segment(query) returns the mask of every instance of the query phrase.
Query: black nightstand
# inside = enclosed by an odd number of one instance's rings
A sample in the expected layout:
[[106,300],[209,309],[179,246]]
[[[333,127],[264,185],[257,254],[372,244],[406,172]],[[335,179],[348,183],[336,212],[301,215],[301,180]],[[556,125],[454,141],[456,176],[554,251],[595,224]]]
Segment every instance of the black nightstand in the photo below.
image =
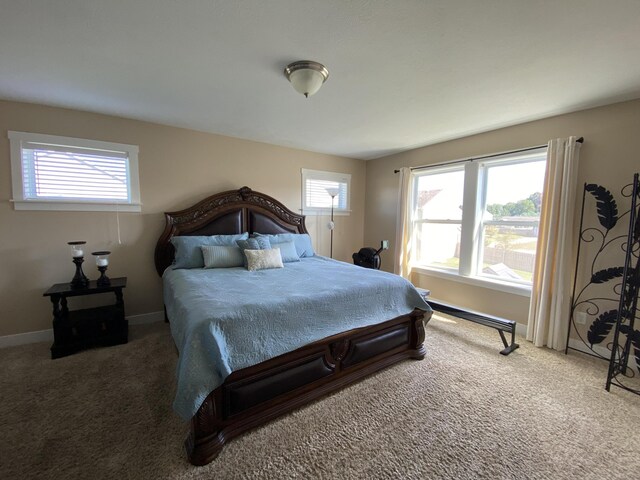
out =
[[[51,348],[51,355],[52,359],[58,358],[69,355],[85,348],[96,346],[106,346],[127,343],[128,339],[128,323],[125,317],[124,303],[122,289],[126,287],[127,277],[112,278],[109,286],[97,286],[96,281],[90,281],[89,286],[85,288],[71,288],[69,283],[55,284],[45,292],[43,296],[49,296],[53,305],[53,318],[54,342]],[[99,307],[74,310],[70,311],[67,305],[67,297],[92,295],[114,291],[116,299],[115,304]]]

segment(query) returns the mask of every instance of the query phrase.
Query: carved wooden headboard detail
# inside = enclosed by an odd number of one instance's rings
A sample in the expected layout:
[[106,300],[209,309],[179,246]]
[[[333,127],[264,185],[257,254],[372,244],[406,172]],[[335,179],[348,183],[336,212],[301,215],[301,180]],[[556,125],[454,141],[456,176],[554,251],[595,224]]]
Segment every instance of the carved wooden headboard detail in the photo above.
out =
[[307,233],[304,216],[295,213],[270,196],[252,190],[245,186],[237,190],[226,191],[211,196],[184,210],[165,213],[166,226],[155,247],[155,267],[160,276],[173,261],[174,248],[170,241],[173,236],[184,235],[203,235],[251,233]]

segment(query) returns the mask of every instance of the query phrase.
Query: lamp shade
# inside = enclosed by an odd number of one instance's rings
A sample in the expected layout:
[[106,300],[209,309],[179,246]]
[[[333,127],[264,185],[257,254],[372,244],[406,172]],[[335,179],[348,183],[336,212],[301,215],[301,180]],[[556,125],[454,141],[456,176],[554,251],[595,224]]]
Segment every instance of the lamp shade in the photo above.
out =
[[333,198],[338,195],[340,190],[339,189],[338,187],[330,187],[326,188],[327,193]]
[[285,68],[284,73],[296,91],[302,94],[306,97],[310,96],[316,93],[327,79],[329,75],[328,69],[318,62],[304,60],[291,63]]

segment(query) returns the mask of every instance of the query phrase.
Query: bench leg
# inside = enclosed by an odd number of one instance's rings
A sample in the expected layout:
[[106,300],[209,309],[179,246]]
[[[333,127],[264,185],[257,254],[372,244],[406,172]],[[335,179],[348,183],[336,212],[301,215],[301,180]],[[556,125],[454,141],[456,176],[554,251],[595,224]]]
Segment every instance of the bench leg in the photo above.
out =
[[499,352],[503,355],[508,355],[519,347],[519,344],[515,343],[515,327],[511,331],[511,343],[509,344],[506,339],[503,330],[498,330],[503,343],[505,348]]

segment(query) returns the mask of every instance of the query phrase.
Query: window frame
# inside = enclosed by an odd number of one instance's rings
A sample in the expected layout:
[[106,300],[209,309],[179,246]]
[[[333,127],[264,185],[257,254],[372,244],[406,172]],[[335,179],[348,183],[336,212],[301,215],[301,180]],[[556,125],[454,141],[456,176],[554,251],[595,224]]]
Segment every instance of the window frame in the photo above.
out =
[[[417,225],[425,221],[413,218],[416,212],[418,179],[420,176],[437,174],[458,169],[464,169],[463,202],[460,243],[460,256],[458,269],[441,267],[421,263],[415,258],[411,258],[412,269],[422,273],[465,283],[482,286],[521,295],[530,295],[531,283],[525,280],[507,279],[484,273],[480,267],[483,253],[484,237],[484,227],[490,225],[539,225],[539,221],[510,221],[488,220],[482,217],[486,210],[488,171],[491,167],[511,165],[541,161],[540,156],[546,158],[547,146],[523,152],[498,154],[467,161],[460,167],[462,162],[458,161],[436,167],[429,167],[422,173],[412,173],[412,213],[410,242],[415,246]],[[453,223],[449,221],[430,222],[431,223]]]
[[313,180],[328,181],[346,184],[345,207],[340,207],[340,198],[335,202],[334,211],[334,216],[348,216],[351,212],[350,206],[351,206],[350,198],[351,194],[351,174],[327,171],[307,169],[301,169],[302,187],[301,210],[304,215],[329,215],[331,212],[331,207],[318,207],[308,206],[306,202],[307,196],[307,180]]
[[[26,132],[8,131],[10,148],[12,183],[12,201],[15,210],[76,211],[100,211],[141,212],[138,161],[139,146],[118,143]],[[94,199],[86,200],[79,199],[25,198],[23,160],[23,148],[33,148],[29,145],[37,143],[59,147],[68,147],[70,152],[75,149],[92,150],[124,154],[127,163],[128,179],[127,191],[129,197],[128,201],[114,201]]]

